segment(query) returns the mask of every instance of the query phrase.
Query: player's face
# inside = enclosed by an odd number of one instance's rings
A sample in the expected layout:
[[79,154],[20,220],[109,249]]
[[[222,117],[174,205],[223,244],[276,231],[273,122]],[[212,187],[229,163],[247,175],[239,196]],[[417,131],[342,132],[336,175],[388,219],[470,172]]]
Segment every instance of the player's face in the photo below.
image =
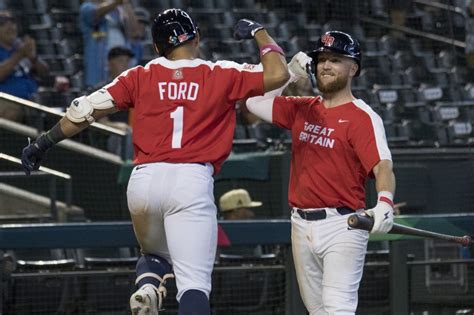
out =
[[320,92],[325,93],[334,93],[344,89],[347,85],[354,68],[354,63],[351,59],[338,54],[327,52],[323,52],[318,55],[317,66],[317,86]]
[[15,20],[9,12],[0,12],[0,43],[2,43],[7,46],[11,46],[14,42],[17,37],[18,33],[17,32],[17,26]]

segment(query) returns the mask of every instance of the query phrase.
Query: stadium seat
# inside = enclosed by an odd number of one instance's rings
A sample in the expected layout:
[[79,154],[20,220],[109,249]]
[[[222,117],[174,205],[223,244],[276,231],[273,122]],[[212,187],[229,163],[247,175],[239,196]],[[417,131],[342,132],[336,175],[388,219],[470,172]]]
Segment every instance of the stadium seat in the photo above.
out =
[[[15,276],[11,280],[11,300],[5,304],[12,308],[7,308],[6,314],[57,314],[64,313],[67,309],[71,309],[76,291],[75,278],[60,277],[56,272],[61,271],[73,271],[76,262],[72,259],[67,259],[64,250],[60,249],[45,250],[33,249],[31,250],[20,250],[10,251],[15,265]],[[22,273],[37,273],[38,276],[22,277]]]
[[437,86],[433,86],[424,84],[422,84],[418,89],[417,97],[419,101],[428,102],[433,102],[442,99],[443,95],[443,91],[441,87]]
[[220,266],[228,268],[228,271],[214,276],[215,280],[216,294],[211,301],[213,308],[219,310],[219,314],[250,314],[255,315],[259,314],[266,315],[275,314],[277,309],[283,310],[285,299],[282,291],[277,288],[285,285],[285,274],[284,270],[265,268],[265,266],[274,266],[278,262],[276,254],[270,254],[252,257],[236,255],[229,255],[221,254],[218,261]]

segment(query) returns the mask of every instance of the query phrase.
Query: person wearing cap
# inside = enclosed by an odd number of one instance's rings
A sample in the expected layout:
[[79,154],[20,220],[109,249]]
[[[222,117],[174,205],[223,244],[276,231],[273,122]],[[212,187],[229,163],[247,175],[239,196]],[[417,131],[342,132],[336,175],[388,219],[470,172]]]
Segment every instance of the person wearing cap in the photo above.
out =
[[364,211],[375,220],[371,233],[387,233],[393,225],[393,199],[395,188],[395,177],[393,173],[391,155],[386,138],[382,119],[364,101],[353,96],[351,88],[352,79],[360,74],[361,66],[361,53],[358,41],[349,34],[339,31],[328,31],[320,37],[314,50],[307,55],[301,51],[293,57],[288,66],[294,79],[317,79],[316,85],[321,95],[313,97],[279,97],[283,88],[267,93],[262,97],[249,98],[247,108],[262,119],[292,131],[292,153],[288,200],[291,208],[292,249],[298,283],[303,302],[310,314],[355,314],[358,301],[357,293],[362,275],[369,234],[366,230],[348,229],[347,219],[349,214],[363,212],[365,208],[365,182],[368,177],[374,177],[378,200],[376,206]]
[[222,195],[219,200],[219,206],[223,220],[243,220],[254,219],[256,214],[250,209],[262,206],[262,202],[258,201],[252,201],[252,200],[247,190],[243,189],[236,189],[229,191]]
[[[102,82],[99,86],[92,88],[91,92],[95,91],[107,83],[111,82],[111,81],[122,73],[130,68],[134,54],[129,48],[118,46],[111,49],[108,54],[109,82]],[[125,153],[126,158],[131,159],[133,154],[133,149],[131,145],[131,127],[129,123],[129,111],[118,111],[118,112],[111,114],[100,119],[99,122],[108,126],[127,132],[127,136],[130,138]],[[122,145],[123,141],[119,136],[111,135],[107,141],[107,150],[118,155],[122,155]]]
[[[38,86],[37,78],[46,78],[49,73],[49,68],[47,64],[38,57],[37,52],[35,39],[26,35],[21,38],[18,35],[18,30],[17,21],[10,11],[4,10],[0,10],[0,92],[7,93],[25,99],[32,100],[37,92]],[[5,102],[1,101],[0,106],[0,117],[10,120],[23,122],[24,110],[19,106],[14,106]]]
[[130,41],[130,47],[134,54],[134,57],[132,62],[134,66],[135,65],[141,64],[143,57],[143,42],[146,38],[146,34],[147,28],[150,23],[150,14],[145,8],[141,7],[136,7],[134,10],[136,18],[138,23],[138,27],[137,31],[134,36]]

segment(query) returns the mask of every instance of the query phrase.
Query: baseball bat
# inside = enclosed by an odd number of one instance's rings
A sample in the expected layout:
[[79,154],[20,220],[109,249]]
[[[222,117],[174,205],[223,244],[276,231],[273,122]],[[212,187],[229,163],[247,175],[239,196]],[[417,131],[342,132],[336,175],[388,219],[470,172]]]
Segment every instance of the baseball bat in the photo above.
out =
[[[429,231],[406,226],[404,225],[394,223],[392,229],[387,233],[393,234],[397,234],[410,235],[422,237],[429,238],[444,240],[457,243],[462,245],[466,247],[472,245],[472,240],[470,236],[466,235],[461,237],[433,232]],[[374,222],[373,218],[365,215],[357,214],[351,214],[348,219],[348,225],[352,228],[361,229],[369,231],[372,229]]]

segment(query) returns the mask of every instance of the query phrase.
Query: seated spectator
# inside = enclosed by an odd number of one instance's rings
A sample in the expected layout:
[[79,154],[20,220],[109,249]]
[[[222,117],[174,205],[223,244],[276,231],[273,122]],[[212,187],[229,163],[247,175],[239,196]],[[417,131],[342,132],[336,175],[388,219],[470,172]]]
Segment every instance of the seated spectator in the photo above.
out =
[[130,42],[130,47],[134,54],[134,57],[132,62],[133,66],[141,64],[143,57],[143,42],[146,38],[146,34],[147,28],[150,23],[150,14],[145,8],[141,7],[137,7],[134,11],[138,22],[138,27],[137,31],[134,35]]
[[[37,91],[38,86],[36,78],[48,75],[49,71],[48,66],[37,56],[35,40],[27,35],[19,39],[15,19],[9,11],[4,10],[0,12],[0,92],[7,93],[22,98],[31,100]],[[21,107],[7,104],[1,104],[0,109],[0,117],[16,121],[22,121],[23,117],[23,110]]]
[[[109,51],[108,56],[109,78],[108,82],[103,82],[97,87],[90,92],[95,91],[118,76],[123,72],[130,68],[131,61],[134,55],[130,49],[123,47],[114,47]],[[112,114],[100,119],[99,122],[114,128],[129,132],[131,135],[131,128],[129,124],[129,111],[119,111],[119,112]],[[118,155],[122,155],[122,150],[121,139],[113,136],[109,138],[107,146],[109,151]],[[127,150],[126,157],[131,159],[132,153],[132,146]]]
[[249,208],[253,208],[262,206],[262,202],[258,201],[252,201],[252,200],[247,190],[243,189],[234,189],[222,195],[219,200],[219,207],[221,214],[222,219],[227,220],[246,220],[255,218],[255,213]]
[[[247,190],[241,188],[232,190],[225,193],[220,197],[219,202],[220,216],[222,220],[250,220],[255,219],[255,214],[252,208],[261,207],[263,203],[259,201],[253,201],[250,196]],[[222,257],[221,254],[226,255],[235,255],[249,258],[254,257],[261,257],[268,254],[277,256],[280,252],[280,247],[277,245],[270,245],[264,246],[260,245],[252,246],[236,246],[234,245],[228,248],[220,248],[218,257]]]
[[288,96],[310,96],[314,95],[314,93],[312,89],[311,84],[309,79],[301,79],[299,80],[291,83],[287,86],[283,92],[283,95]]
[[130,39],[135,37],[138,30],[138,23],[130,0],[90,0],[83,3],[80,8],[80,27],[83,34],[84,42],[84,85],[89,88],[96,85],[100,82],[107,80],[107,66],[106,62],[108,52],[114,47],[119,46],[130,47]]

